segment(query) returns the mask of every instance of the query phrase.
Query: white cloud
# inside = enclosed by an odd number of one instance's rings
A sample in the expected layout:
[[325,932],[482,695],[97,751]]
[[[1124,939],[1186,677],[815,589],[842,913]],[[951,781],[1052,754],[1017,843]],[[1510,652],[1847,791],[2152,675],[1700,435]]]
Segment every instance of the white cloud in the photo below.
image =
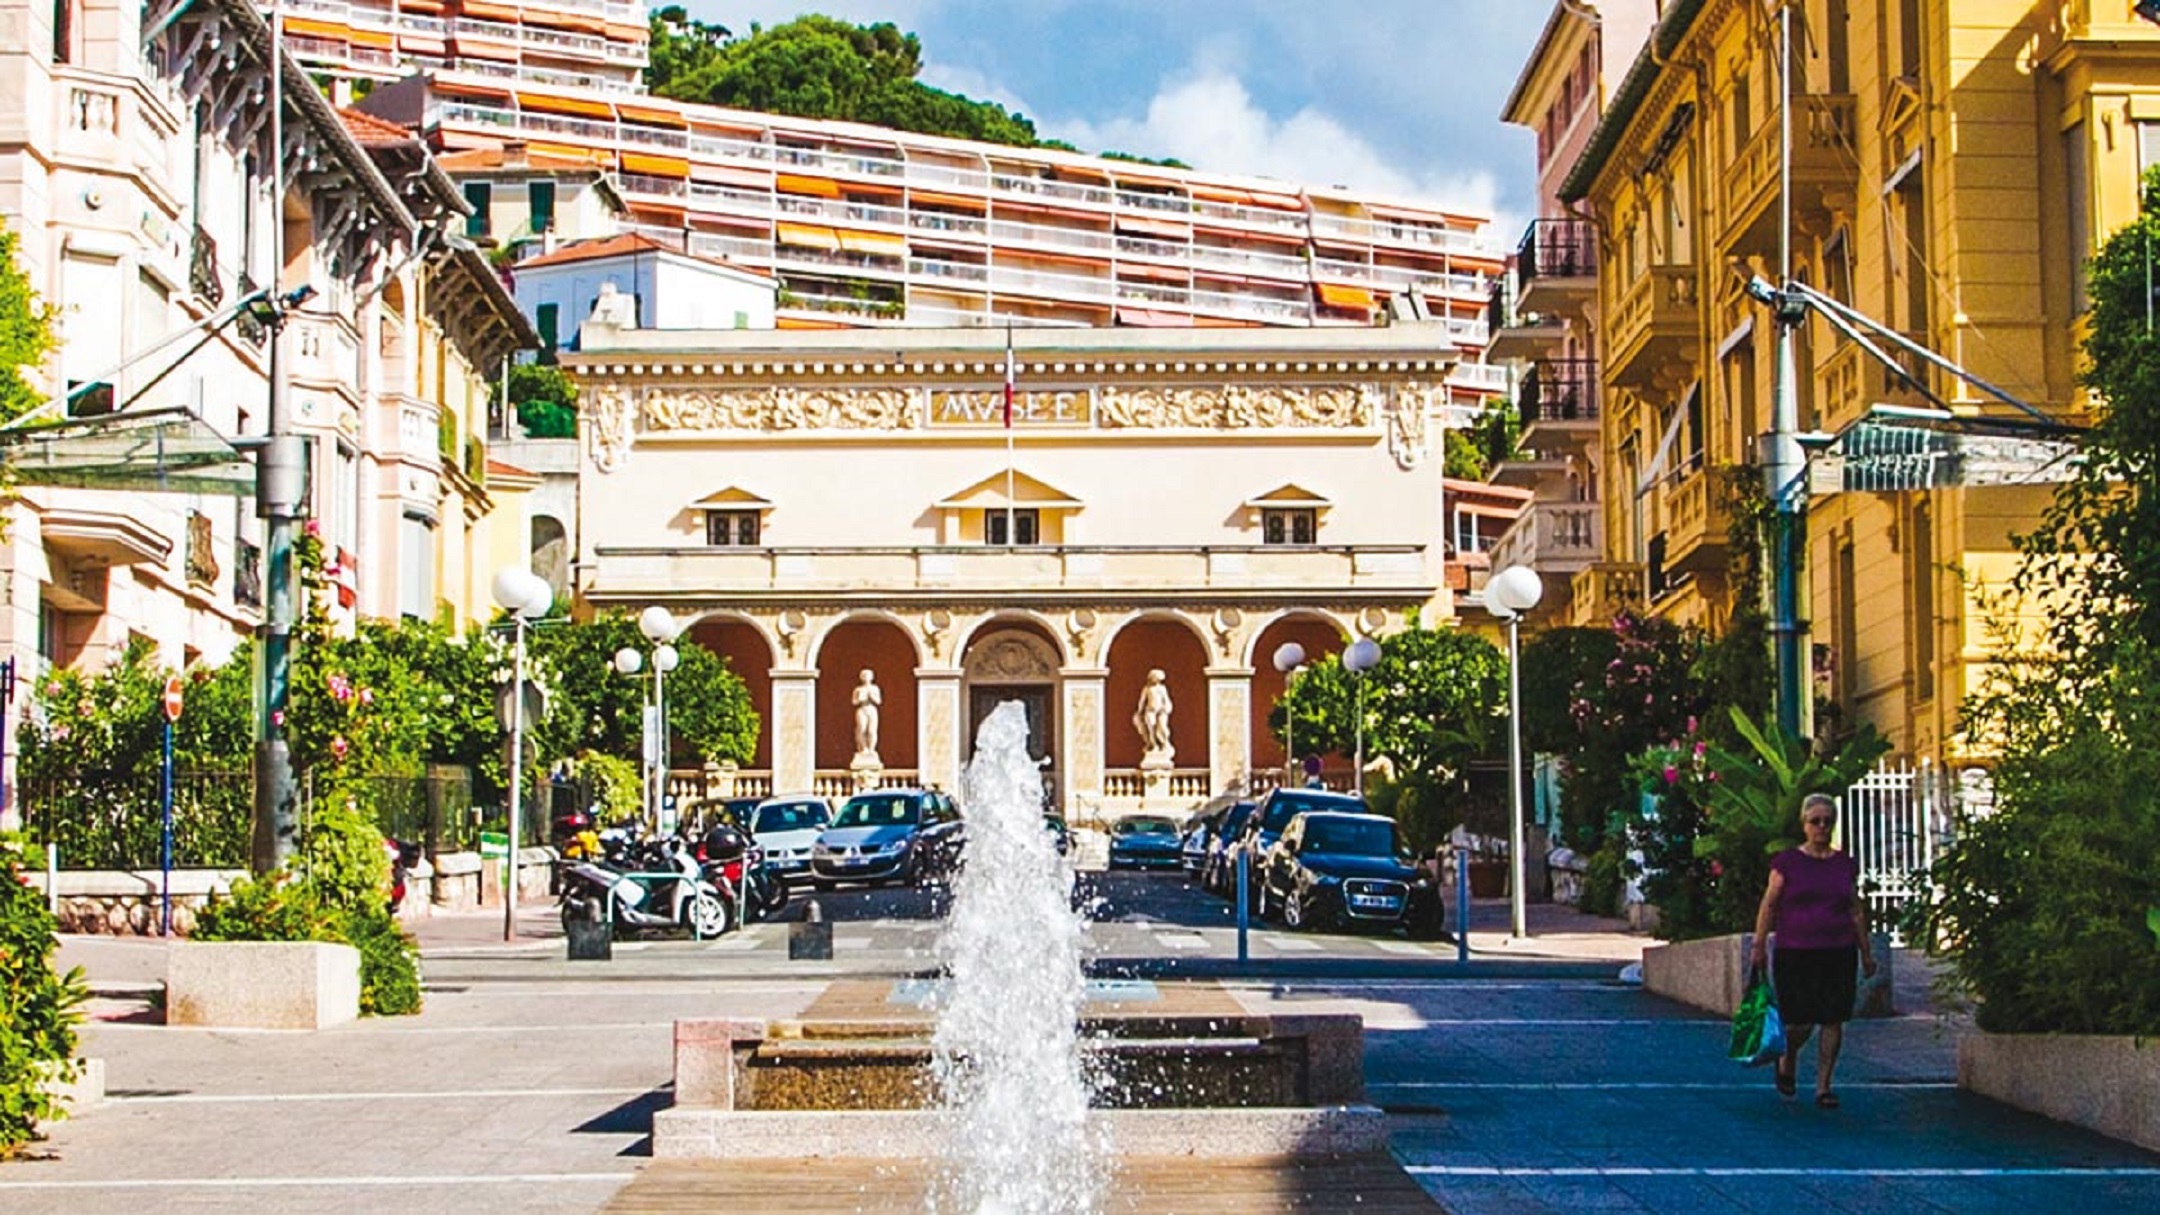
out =
[[1489,171],[1393,160],[1333,116],[1312,105],[1279,119],[1262,110],[1240,78],[1218,67],[1194,67],[1181,79],[1163,81],[1140,119],[1037,118],[1044,133],[1092,151],[1115,150],[1153,157],[1174,156],[1207,171],[1267,177],[1310,186],[1336,186],[1424,201],[1473,214],[1496,217],[1500,188]]

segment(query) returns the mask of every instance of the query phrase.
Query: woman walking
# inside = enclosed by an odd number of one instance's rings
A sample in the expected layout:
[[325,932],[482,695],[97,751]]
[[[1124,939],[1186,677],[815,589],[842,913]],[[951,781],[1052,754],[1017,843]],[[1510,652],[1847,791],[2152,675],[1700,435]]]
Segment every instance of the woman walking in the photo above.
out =
[[1818,1029],[1816,1105],[1827,1110],[1840,1104],[1832,1083],[1846,1022],[1856,999],[1856,962],[1872,978],[1877,968],[1868,933],[1865,904],[1858,893],[1858,866],[1854,858],[1829,846],[1837,808],[1833,798],[1817,793],[1805,798],[1801,811],[1805,843],[1774,856],[1771,876],[1757,915],[1751,963],[1758,970],[1766,965],[1770,932],[1775,928],[1778,943],[1771,977],[1788,1044],[1774,1068],[1777,1090],[1788,1097],[1796,1094],[1798,1052]]

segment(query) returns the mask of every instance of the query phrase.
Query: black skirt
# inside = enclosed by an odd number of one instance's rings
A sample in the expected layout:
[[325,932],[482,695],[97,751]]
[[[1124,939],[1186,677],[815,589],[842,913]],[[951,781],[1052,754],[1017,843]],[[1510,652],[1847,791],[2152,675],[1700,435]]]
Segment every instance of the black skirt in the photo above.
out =
[[1841,1024],[1850,1018],[1856,999],[1858,959],[1857,946],[1829,948],[1780,948],[1774,951],[1772,962],[1774,988],[1780,1017],[1786,1026]]

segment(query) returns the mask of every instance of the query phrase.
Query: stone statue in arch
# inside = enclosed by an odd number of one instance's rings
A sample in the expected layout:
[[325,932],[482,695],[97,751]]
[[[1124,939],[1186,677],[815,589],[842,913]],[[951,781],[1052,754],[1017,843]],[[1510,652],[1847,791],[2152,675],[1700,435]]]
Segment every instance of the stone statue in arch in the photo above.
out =
[[854,739],[857,760],[876,760],[877,752],[882,694],[875,682],[874,672],[868,668],[859,672],[859,682],[852,695],[854,710]]
[[1170,722],[1173,705],[1167,686],[1165,672],[1160,669],[1150,669],[1133,717],[1133,724],[1141,739],[1144,751],[1143,766],[1169,766],[1174,756],[1174,750],[1171,744]]

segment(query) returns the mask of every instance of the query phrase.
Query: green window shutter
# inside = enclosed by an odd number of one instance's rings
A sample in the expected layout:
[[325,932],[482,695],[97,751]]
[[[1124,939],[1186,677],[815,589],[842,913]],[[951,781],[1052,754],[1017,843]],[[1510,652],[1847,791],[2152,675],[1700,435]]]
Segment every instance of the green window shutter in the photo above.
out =
[[530,229],[536,235],[552,231],[554,227],[556,195],[556,184],[552,181],[536,180],[528,183],[527,187],[530,210]]
[[559,347],[559,306],[552,303],[538,304],[534,323],[541,341],[544,362],[553,362],[552,357]]
[[472,208],[472,214],[466,218],[465,233],[468,237],[484,237],[491,233],[490,213],[492,202],[492,186],[487,182],[468,182],[463,187],[463,195]]

